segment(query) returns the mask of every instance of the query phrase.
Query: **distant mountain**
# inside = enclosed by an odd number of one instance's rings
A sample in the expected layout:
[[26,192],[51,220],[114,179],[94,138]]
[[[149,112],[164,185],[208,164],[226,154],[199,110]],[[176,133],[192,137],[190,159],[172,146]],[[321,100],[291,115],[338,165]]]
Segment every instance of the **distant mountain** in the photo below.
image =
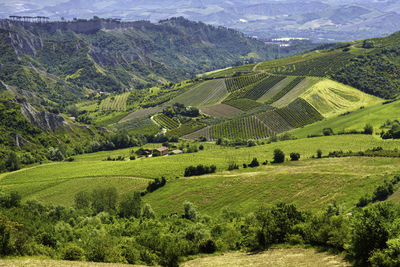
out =
[[[91,18],[95,16],[120,18],[124,20],[149,20],[153,22],[173,17],[182,16],[191,20],[202,21],[209,24],[224,26],[237,29],[249,35],[261,38],[294,37],[306,37],[318,41],[345,41],[375,37],[384,36],[400,29],[399,20],[395,20],[400,11],[400,2],[395,0],[378,1],[372,0],[320,0],[308,1],[290,0],[268,1],[256,0],[240,1],[234,0],[230,1],[224,0],[220,1],[212,0],[186,1],[181,0],[175,1],[169,0],[139,1],[93,0],[82,1],[84,0],[30,1],[22,0],[17,3],[0,2],[0,16],[5,17],[11,15],[45,15],[57,19],[63,17],[67,19],[80,18]],[[375,25],[379,21],[379,26]]]

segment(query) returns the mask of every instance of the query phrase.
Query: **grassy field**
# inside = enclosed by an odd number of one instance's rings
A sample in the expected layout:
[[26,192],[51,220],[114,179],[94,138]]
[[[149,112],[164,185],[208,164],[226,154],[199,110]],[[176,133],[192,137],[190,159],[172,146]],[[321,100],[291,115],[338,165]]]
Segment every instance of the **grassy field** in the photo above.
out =
[[[156,194],[150,194],[145,197],[145,201],[149,202],[157,213],[162,214],[172,213],[177,210],[181,210],[185,201],[190,201],[199,207],[204,214],[218,215],[222,207],[245,213],[255,210],[260,205],[274,204],[278,202],[293,203],[303,210],[314,210],[322,208],[335,201],[347,210],[355,206],[360,197],[374,190],[374,188],[392,175],[400,173],[400,159],[384,158],[351,157],[347,158],[312,159],[296,162],[290,162],[280,165],[273,165],[242,169],[231,172],[226,171],[218,174],[199,177],[180,178],[158,190]],[[266,158],[257,158],[262,161]]]
[[[322,149],[325,156],[329,151],[340,150],[360,151],[379,146],[388,149],[400,148],[400,140],[381,140],[372,136],[364,135],[347,135],[343,136],[336,136],[312,138],[273,143],[249,148],[245,147],[238,148],[217,146],[210,143],[203,143],[205,149],[196,153],[187,153],[180,155],[142,159],[138,159],[131,161],[104,161],[108,156],[115,157],[121,155],[127,157],[135,148],[113,151],[108,151],[76,156],[74,162],[66,162],[38,165],[32,168],[26,169],[11,173],[0,174],[0,186],[6,191],[19,191],[25,199],[37,199],[57,204],[72,205],[73,195],[78,191],[104,184],[114,184],[118,190],[124,193],[143,189],[147,184],[149,178],[158,178],[164,175],[170,182],[177,177],[182,177],[186,166],[200,164],[209,165],[216,164],[218,173],[226,170],[231,160],[240,163],[250,163],[253,157],[257,157],[259,161],[272,160],[274,149],[281,148],[287,155],[294,151],[300,153],[303,160],[316,154],[317,149]],[[145,147],[155,148],[161,145],[154,144]],[[306,163],[306,161],[301,160],[299,164]],[[214,180],[224,179],[220,177]]]
[[336,132],[346,130],[362,130],[365,125],[369,123],[374,127],[375,131],[380,132],[379,127],[388,120],[399,120],[400,118],[399,109],[400,111],[400,100],[392,103],[383,105],[378,105],[356,110],[345,116],[338,116],[334,117],[309,125],[308,125],[303,128],[297,129],[292,132],[294,135],[300,138],[306,137],[311,134],[322,134],[322,130],[325,128],[332,128]]
[[325,79],[315,84],[300,96],[307,101],[319,111],[325,117],[330,117],[336,114],[345,112],[350,110],[354,110],[363,106],[368,106],[380,103],[382,100],[376,97],[364,93],[354,88],[328,79]]
[[204,106],[219,103],[225,98],[228,94],[224,79],[219,79],[215,80],[212,80],[204,82],[194,87],[188,91],[171,100],[172,101],[168,102],[172,104],[177,102],[185,105],[186,106]]
[[253,254],[237,252],[229,253],[219,256],[200,258],[186,262],[181,266],[186,267],[232,267],[241,266],[258,267],[319,267],[323,266],[328,267],[346,267],[351,265],[342,258],[340,256],[318,251],[314,249],[292,248],[273,248],[265,252]]

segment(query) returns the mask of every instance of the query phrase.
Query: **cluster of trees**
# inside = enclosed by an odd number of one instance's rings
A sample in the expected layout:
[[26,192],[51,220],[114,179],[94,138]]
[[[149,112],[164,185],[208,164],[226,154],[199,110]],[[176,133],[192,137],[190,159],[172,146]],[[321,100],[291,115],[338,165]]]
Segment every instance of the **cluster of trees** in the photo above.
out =
[[185,177],[202,175],[204,174],[215,173],[216,171],[216,165],[206,166],[199,164],[201,165],[195,166],[190,166],[185,169],[184,175]]
[[200,114],[199,109],[198,109],[194,107],[185,107],[184,104],[176,103],[169,107],[164,109],[162,113],[167,116],[171,118],[175,117],[179,115],[189,117],[198,117]]
[[75,198],[74,208],[44,205],[36,201],[21,202],[18,194],[0,194],[0,209],[2,216],[0,220],[0,256],[21,255],[38,255],[57,259],[154,265],[177,266],[184,257],[201,253],[210,253],[237,250],[259,251],[266,249],[275,244],[309,245],[323,247],[346,255],[348,259],[359,266],[398,266],[400,235],[398,224],[400,216],[400,207],[389,203],[379,203],[363,208],[354,207],[351,213],[344,212],[340,205],[333,203],[324,210],[313,212],[298,210],[295,205],[280,203],[270,206],[255,207],[249,214],[242,214],[224,208],[219,215],[211,217],[204,215],[190,202],[184,202],[182,210],[167,216],[157,216],[149,205],[144,203],[138,192],[120,197],[114,188],[98,188],[89,193],[79,192]]
[[389,130],[385,132],[382,131],[381,134],[382,139],[400,139],[400,124],[393,124]]
[[360,198],[359,202],[357,203],[357,207],[364,207],[371,203],[379,201],[383,201],[387,199],[389,196],[393,194],[394,190],[394,186],[400,182],[400,176],[396,176],[390,181],[385,180],[384,184],[378,186],[372,194],[373,195],[368,195],[368,194]]

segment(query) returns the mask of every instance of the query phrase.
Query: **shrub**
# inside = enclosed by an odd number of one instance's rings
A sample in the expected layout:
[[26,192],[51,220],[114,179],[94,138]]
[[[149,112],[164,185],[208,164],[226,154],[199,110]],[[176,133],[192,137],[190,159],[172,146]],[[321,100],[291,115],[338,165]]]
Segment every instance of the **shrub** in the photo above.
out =
[[133,194],[129,194],[125,196],[123,200],[120,203],[119,210],[119,214],[121,217],[128,218],[133,217],[138,218],[141,216],[143,203],[140,194],[141,193],[135,192]]
[[199,150],[204,150],[204,146],[202,145],[200,145],[199,148]]
[[234,162],[230,162],[232,163],[229,163],[228,169],[229,171],[237,169],[239,169],[239,166]]
[[319,149],[317,151],[317,158],[322,158],[322,151],[323,150]]
[[300,158],[300,154],[298,153],[294,153],[293,151],[290,155],[291,161],[298,161]]
[[21,167],[20,161],[15,152],[10,152],[10,153],[6,162],[6,166],[7,170],[12,171],[19,170]]
[[217,246],[214,240],[210,239],[204,239],[206,240],[202,240],[199,245],[199,251],[202,253],[212,254],[213,253],[217,250]]
[[90,203],[90,201],[91,197],[89,193],[84,191],[83,191],[76,193],[74,198],[75,206],[78,209],[85,209],[89,207]]
[[285,155],[283,151],[279,149],[275,149],[274,152],[274,159],[273,163],[283,163],[285,159]]
[[190,202],[185,201],[187,202],[184,203],[184,218],[185,218],[192,221],[196,221],[198,220],[200,216],[199,212],[198,212],[196,207]]
[[144,205],[143,212],[142,216],[145,218],[149,219],[153,219],[155,218],[155,214],[153,210],[150,205],[150,204],[145,203],[147,204]]
[[159,188],[163,187],[166,183],[166,181],[165,177],[162,177],[161,180],[158,178],[156,178],[153,182],[149,182],[149,183],[146,189],[148,193],[150,193],[158,189]]
[[257,159],[258,158],[253,158],[252,162],[247,166],[252,167],[258,167],[260,165]]
[[84,254],[84,250],[76,244],[70,243],[64,249],[62,257],[63,260],[73,261],[77,261],[82,260]]
[[330,136],[334,134],[333,130],[330,128],[324,128],[323,131],[323,135],[326,136]]
[[196,167],[194,166],[190,166],[185,169],[184,176],[186,177],[200,175],[212,173],[215,173],[216,169],[216,166],[214,165],[208,166],[204,166],[200,164]]
[[371,124],[366,124],[364,128],[364,134],[372,135],[373,133],[373,128]]

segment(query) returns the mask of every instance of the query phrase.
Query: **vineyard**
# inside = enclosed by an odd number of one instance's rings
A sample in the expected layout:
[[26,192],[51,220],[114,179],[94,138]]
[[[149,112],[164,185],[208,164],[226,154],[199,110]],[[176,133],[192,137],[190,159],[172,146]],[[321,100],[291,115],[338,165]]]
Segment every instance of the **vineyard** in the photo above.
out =
[[262,80],[268,76],[267,74],[258,74],[254,75],[248,76],[243,76],[239,77],[226,79],[225,81],[228,92],[231,92],[242,89],[243,88],[259,81]]
[[210,140],[210,129],[208,126],[190,134],[186,135],[181,138],[189,140],[194,140],[200,138],[200,137],[204,137],[208,140]]
[[323,119],[324,117],[312,106],[308,102],[301,98],[297,98],[296,100],[291,103],[287,106],[276,110],[276,112],[294,128],[298,128],[315,122]]
[[180,123],[179,122],[175,120],[170,118],[163,114],[160,114],[153,117],[155,121],[163,127],[168,129],[170,130],[178,128],[180,125]]
[[159,126],[153,122],[150,118],[146,117],[143,117],[139,118],[135,118],[128,120],[121,121],[113,125],[113,128],[117,131],[122,130],[126,131],[130,134],[135,135],[154,135],[156,134],[161,130]]
[[287,77],[283,76],[272,76],[267,78],[266,78],[258,82],[253,85],[249,86],[249,88],[244,95],[244,98],[253,99],[251,100],[256,100],[260,98],[268,91],[277,84],[281,81]]
[[128,121],[134,119],[146,117],[150,115],[154,114],[161,111],[163,108],[159,106],[157,107],[150,108],[144,109],[140,109],[129,114],[125,117],[120,120],[120,122],[123,122]]
[[280,91],[269,100],[270,102],[271,103],[272,103],[280,99],[289,92],[293,89],[301,82],[306,78],[303,77],[296,77],[295,79],[290,82],[287,86]]
[[127,100],[130,94],[129,92],[120,95],[108,97],[101,102],[100,109],[104,111],[122,111],[126,110],[126,106]]
[[229,105],[225,104],[218,104],[210,106],[201,108],[201,112],[207,115],[215,117],[226,117],[235,115],[243,112],[243,111],[239,109]]
[[201,106],[213,104],[218,103],[224,99],[228,94],[225,83],[225,79],[215,79],[217,80],[212,80],[204,82],[196,86],[182,94],[173,99],[169,103],[171,104],[176,103],[180,103],[186,106]]
[[244,111],[247,111],[252,109],[264,105],[260,103],[253,100],[247,99],[234,99],[232,100],[226,101],[223,103],[234,107]]
[[247,117],[235,120],[228,121],[220,124],[211,126],[210,129],[210,138],[213,139],[221,138],[236,139],[260,139],[265,138],[271,135],[271,132],[260,120],[253,116]]
[[296,63],[288,65],[284,65],[276,67],[271,68],[269,71],[273,73],[290,75],[303,76],[312,76],[323,77],[335,73],[342,68],[346,66],[355,55],[348,53],[331,53],[323,57],[313,58],[309,60]]
[[262,121],[270,130],[277,134],[285,132],[294,129],[287,121],[274,110],[270,111],[268,111],[257,115],[256,117]]
[[206,125],[202,123],[192,120],[190,121],[180,125],[179,127],[169,131],[166,134],[169,136],[176,136],[180,137],[192,133],[201,129],[205,127]]

